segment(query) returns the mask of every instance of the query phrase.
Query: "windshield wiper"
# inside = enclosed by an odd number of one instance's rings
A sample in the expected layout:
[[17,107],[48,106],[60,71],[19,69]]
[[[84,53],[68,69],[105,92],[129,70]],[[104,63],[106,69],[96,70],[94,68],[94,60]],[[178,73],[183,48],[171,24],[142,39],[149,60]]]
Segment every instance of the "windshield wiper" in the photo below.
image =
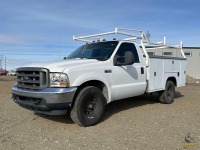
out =
[[88,59],[95,59],[99,61],[103,61],[108,60],[108,58],[102,57],[93,57]]
[[90,59],[88,58],[68,58],[71,59],[78,59],[76,60],[83,59]]
[[102,57],[93,57],[89,58],[69,58],[72,59],[78,59],[76,60],[85,59],[95,59],[99,61],[103,61],[108,60],[108,58]]

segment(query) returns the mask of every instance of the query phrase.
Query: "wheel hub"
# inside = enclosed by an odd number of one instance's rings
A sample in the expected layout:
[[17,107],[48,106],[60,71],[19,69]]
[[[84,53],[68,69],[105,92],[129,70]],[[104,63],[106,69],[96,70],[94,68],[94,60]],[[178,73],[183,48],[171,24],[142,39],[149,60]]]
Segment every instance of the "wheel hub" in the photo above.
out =
[[95,110],[95,98],[90,98],[86,101],[85,108],[85,112],[87,115],[91,115]]

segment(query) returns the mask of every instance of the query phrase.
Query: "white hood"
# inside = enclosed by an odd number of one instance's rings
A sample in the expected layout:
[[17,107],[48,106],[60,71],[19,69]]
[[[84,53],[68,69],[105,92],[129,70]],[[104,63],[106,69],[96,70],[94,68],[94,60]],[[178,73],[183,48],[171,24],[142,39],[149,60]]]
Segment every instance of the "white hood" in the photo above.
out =
[[79,66],[87,64],[89,64],[93,63],[98,62],[98,60],[92,59],[70,59],[72,60],[56,61],[40,62],[32,64],[25,66],[23,67],[37,67],[46,68],[50,70],[50,72],[62,72],[67,68],[73,67],[75,66]]

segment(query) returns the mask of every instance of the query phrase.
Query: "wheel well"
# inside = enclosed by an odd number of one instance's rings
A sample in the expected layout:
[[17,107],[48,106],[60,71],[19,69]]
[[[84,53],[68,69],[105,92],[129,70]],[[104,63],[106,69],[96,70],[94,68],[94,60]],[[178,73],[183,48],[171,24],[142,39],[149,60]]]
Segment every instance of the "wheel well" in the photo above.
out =
[[175,86],[177,86],[177,82],[175,77],[170,77],[166,80],[168,81],[172,81],[173,82]]
[[77,92],[75,94],[73,102],[74,104],[74,101],[76,98],[79,92],[85,87],[89,86],[93,86],[99,88],[102,92],[107,101],[105,103],[107,104],[108,99],[109,101],[108,90],[105,84],[102,82],[98,80],[90,80],[92,81],[88,81],[79,86]]

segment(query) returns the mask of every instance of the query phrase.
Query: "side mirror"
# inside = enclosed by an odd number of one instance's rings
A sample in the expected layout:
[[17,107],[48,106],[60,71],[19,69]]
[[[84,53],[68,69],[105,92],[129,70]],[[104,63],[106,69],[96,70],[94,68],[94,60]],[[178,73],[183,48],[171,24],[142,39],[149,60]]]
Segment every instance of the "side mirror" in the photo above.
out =
[[125,54],[125,65],[130,65],[134,64],[135,61],[133,52],[129,51],[126,51]]
[[133,52],[129,51],[126,51],[125,54],[125,56],[120,56],[116,55],[114,58],[114,65],[117,66],[126,65],[130,65],[134,64],[135,61]]
[[64,57],[63,60],[66,60],[67,58],[68,57]]

